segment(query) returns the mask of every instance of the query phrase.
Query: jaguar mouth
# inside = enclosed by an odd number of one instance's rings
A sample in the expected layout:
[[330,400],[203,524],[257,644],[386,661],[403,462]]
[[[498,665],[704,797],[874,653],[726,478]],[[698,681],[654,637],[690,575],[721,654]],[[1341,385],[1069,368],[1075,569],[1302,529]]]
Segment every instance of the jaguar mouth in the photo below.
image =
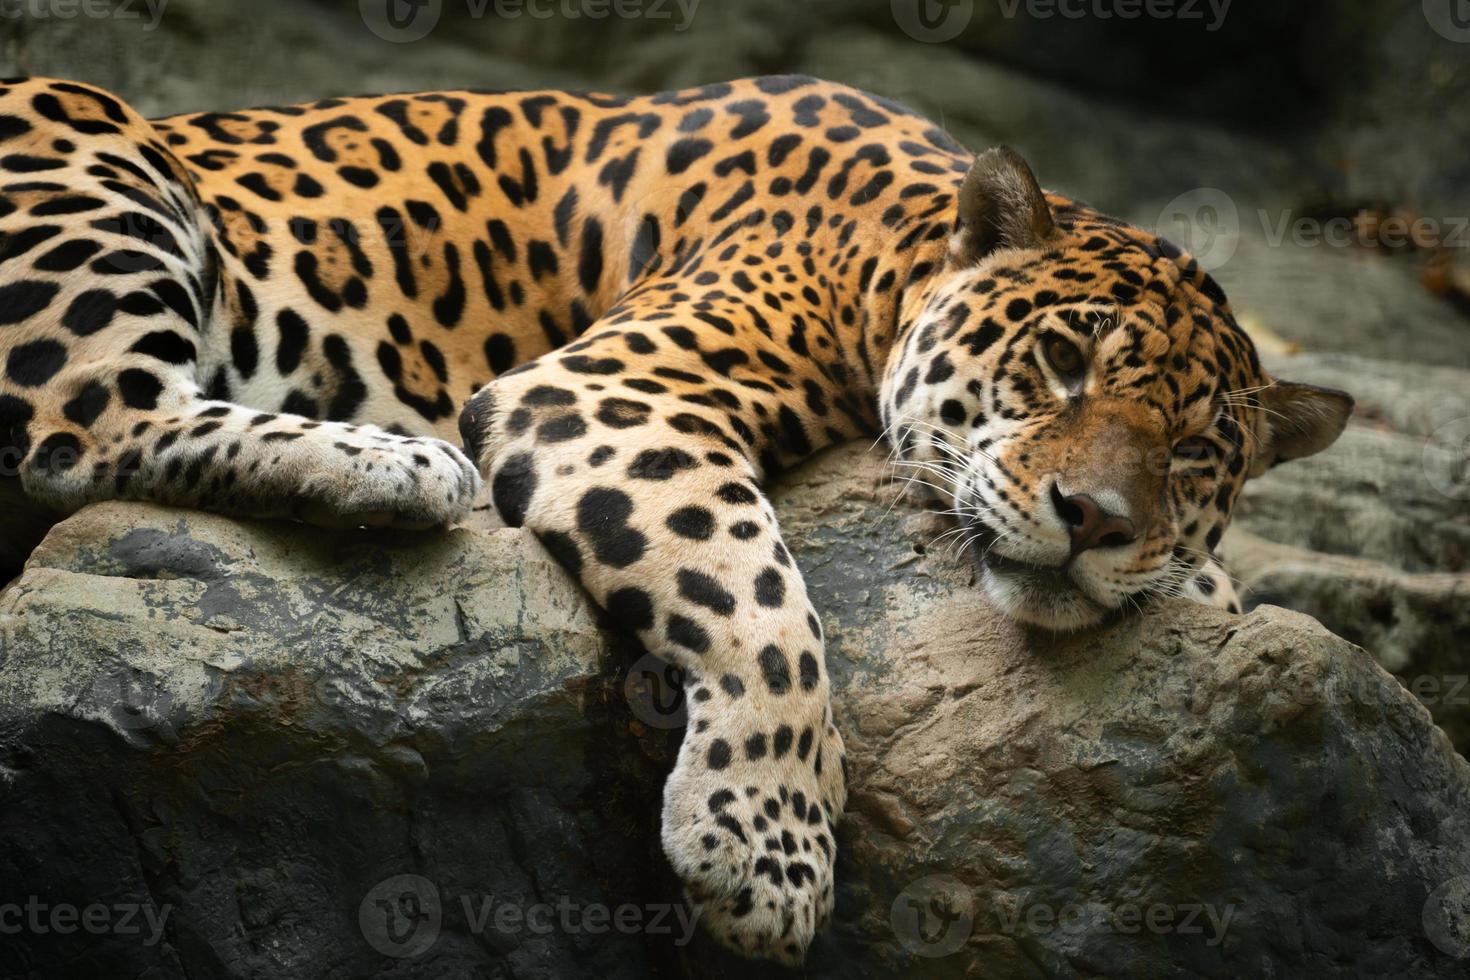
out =
[[1059,565],[1042,565],[1018,559],[997,550],[999,535],[989,527],[977,522],[972,526],[975,560],[983,575],[983,586],[990,597],[1009,618],[1056,632],[1066,632],[1097,623],[1114,610],[1097,601],[1081,588],[1071,574],[1069,562]]
[[1069,570],[1070,562],[1057,565],[1046,565],[1025,561],[1003,553],[996,548],[1001,536],[990,525],[978,520],[972,520],[969,525],[970,538],[977,563],[983,568],[1009,573],[1029,575],[1076,587]]
[[1077,588],[1066,566],[1047,566],[1019,560],[999,553],[992,548],[977,553],[977,560],[982,567],[990,570],[1013,575],[1023,575],[1034,581],[1057,587]]

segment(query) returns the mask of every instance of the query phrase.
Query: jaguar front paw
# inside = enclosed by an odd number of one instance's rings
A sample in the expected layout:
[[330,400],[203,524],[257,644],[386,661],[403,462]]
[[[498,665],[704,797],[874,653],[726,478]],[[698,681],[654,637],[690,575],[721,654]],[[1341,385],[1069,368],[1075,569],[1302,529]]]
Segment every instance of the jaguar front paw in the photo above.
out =
[[834,898],[835,826],[844,800],[839,740],[834,729],[777,722],[767,731],[721,734],[696,722],[680,753],[679,761],[664,790],[663,845],[703,926],[717,941],[743,955],[799,965],[814,937],[832,915]]
[[298,516],[309,523],[331,527],[380,526],[421,529],[445,525],[460,519],[470,510],[481,481],[475,466],[456,447],[436,439],[403,437],[361,430],[323,450],[337,458],[337,466],[310,466],[299,492]]

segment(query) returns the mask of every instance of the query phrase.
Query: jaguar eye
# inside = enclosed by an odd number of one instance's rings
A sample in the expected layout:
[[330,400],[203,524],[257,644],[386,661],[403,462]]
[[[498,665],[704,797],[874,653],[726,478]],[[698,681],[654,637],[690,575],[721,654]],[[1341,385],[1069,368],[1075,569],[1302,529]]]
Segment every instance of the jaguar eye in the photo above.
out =
[[1045,356],[1054,369],[1061,375],[1074,377],[1082,373],[1084,366],[1083,356],[1078,347],[1066,339],[1053,335],[1045,341],[1044,348]]
[[1182,440],[1175,444],[1173,452],[1177,458],[1192,461],[1205,461],[1212,457],[1216,450],[1215,444],[1207,438],[1202,436],[1196,436]]

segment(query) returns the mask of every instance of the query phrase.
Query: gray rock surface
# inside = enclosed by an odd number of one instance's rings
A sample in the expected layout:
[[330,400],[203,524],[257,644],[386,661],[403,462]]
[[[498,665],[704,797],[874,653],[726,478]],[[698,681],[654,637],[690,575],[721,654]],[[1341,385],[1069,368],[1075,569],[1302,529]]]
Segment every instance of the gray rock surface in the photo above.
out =
[[[727,959],[663,911],[679,897],[657,847],[659,786],[681,733],[661,668],[597,627],[597,614],[535,542],[518,531],[469,527],[438,536],[341,534],[134,505],[100,505],[57,526],[0,604],[0,905],[147,907],[137,933],[71,934],[28,928],[0,945],[0,975],[142,977],[769,976],[772,970]],[[1388,975],[1463,976],[1469,952],[1470,770],[1421,706],[1363,653],[1301,616],[1266,607],[1242,619],[1182,603],[1062,641],[1024,632],[986,607],[965,563],[926,548],[936,520],[895,499],[876,457],[847,446],[790,475],[774,492],[779,513],[827,626],[838,716],[852,754],[852,803],[842,831],[838,921],[812,951],[805,976]]]
[[1466,653],[1470,630],[1470,574],[1403,571],[1385,562],[1315,552],[1235,530],[1227,539],[1225,553],[1232,573],[1249,585],[1248,604],[1254,605],[1288,595],[1294,606],[1330,625],[1334,632],[1373,651],[1377,661],[1423,702],[1462,753],[1470,747],[1470,657]]
[[1302,354],[1267,358],[1270,368],[1281,377],[1353,390],[1358,399],[1356,419],[1333,448],[1310,461],[1283,466],[1248,484],[1223,547],[1229,571],[1240,581],[1247,607],[1264,602],[1285,605],[1316,617],[1337,634],[1365,647],[1429,707],[1461,752],[1470,751],[1470,468],[1470,371],[1372,359],[1346,354]]
[[1357,356],[1361,370],[1337,378],[1352,390],[1366,384],[1365,392],[1383,392],[1376,384],[1382,362],[1414,398],[1418,385],[1442,386],[1440,368],[1470,369],[1470,323],[1454,306],[1428,292],[1419,280],[1423,265],[1412,256],[1388,256],[1347,246],[1320,243],[1307,234],[1298,245],[1290,236],[1277,242],[1281,220],[1296,220],[1293,211],[1276,209],[1245,196],[1236,196],[1241,235],[1225,263],[1212,271],[1249,327],[1313,355],[1344,354]]

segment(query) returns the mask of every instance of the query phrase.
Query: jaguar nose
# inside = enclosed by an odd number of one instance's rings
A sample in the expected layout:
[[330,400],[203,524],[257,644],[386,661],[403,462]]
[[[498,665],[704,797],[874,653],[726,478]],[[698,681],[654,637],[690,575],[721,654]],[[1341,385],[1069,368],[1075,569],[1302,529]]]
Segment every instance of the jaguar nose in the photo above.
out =
[[1072,556],[1096,548],[1120,547],[1136,540],[1136,529],[1131,519],[1105,511],[1089,494],[1064,495],[1058,485],[1054,483],[1051,492],[1053,506],[1069,530]]

